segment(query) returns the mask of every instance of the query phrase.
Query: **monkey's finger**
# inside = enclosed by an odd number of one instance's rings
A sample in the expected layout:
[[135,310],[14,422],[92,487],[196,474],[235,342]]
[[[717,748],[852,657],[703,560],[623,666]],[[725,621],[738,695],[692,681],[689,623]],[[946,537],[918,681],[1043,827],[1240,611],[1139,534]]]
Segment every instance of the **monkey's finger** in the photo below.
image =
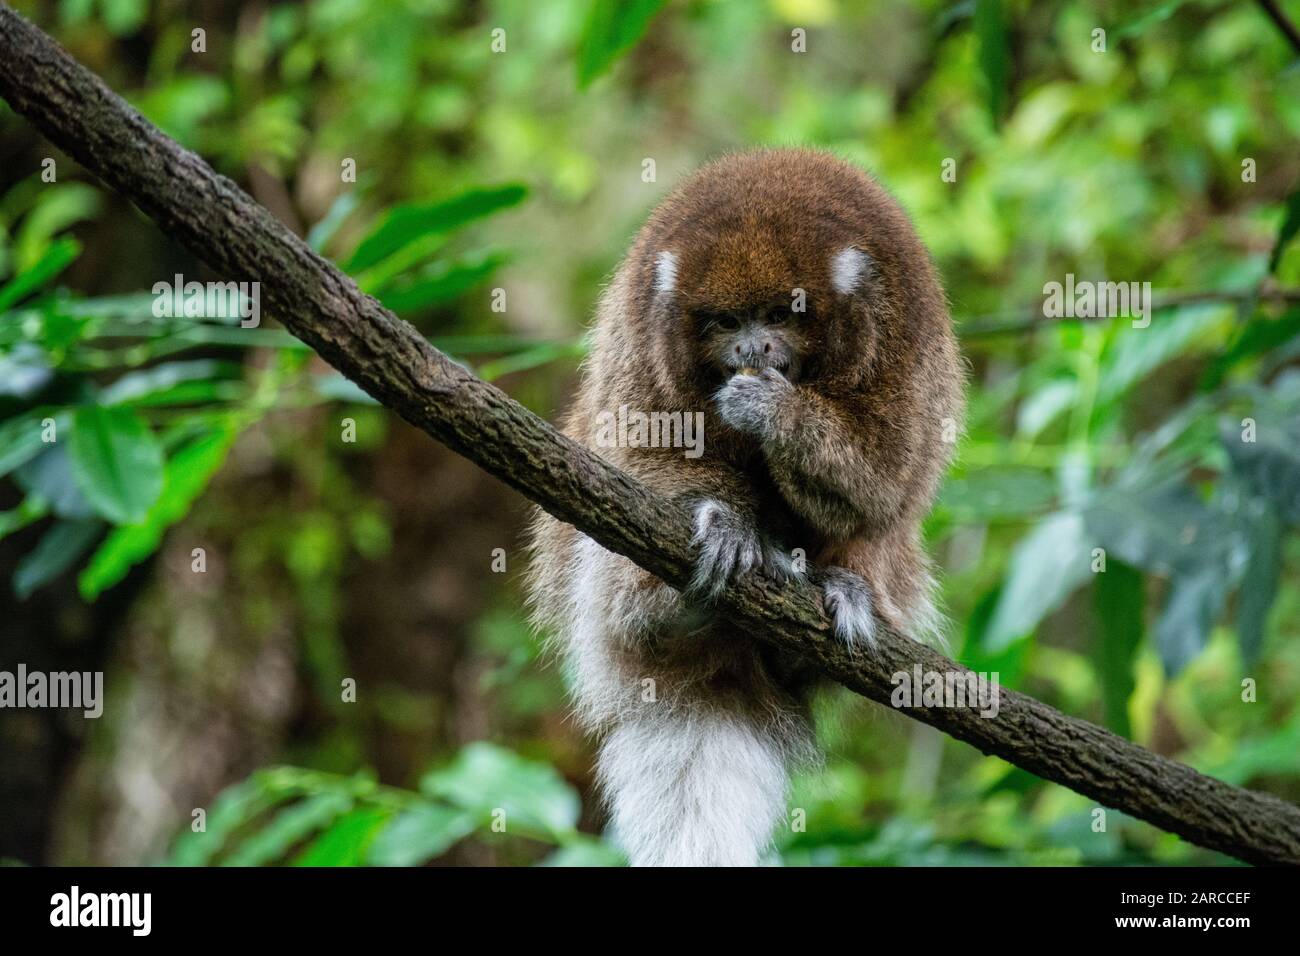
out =
[[875,633],[874,603],[869,584],[857,574],[842,568],[829,568],[823,570],[818,576],[823,592],[823,606],[834,624],[837,637],[850,647],[862,644],[870,645],[874,643]]
[[805,578],[804,572],[797,569],[794,560],[784,550],[772,543],[768,543],[764,545],[763,564],[763,570],[772,578],[780,583],[785,583],[792,580]]

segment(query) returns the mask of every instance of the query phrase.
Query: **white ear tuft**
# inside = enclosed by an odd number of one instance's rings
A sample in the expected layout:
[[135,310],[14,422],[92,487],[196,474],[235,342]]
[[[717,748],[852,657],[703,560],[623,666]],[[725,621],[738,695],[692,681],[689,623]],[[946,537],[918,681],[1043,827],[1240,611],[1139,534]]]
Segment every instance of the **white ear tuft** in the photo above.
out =
[[850,246],[844,248],[831,259],[831,285],[838,294],[848,294],[854,291],[869,272],[872,264],[872,258],[865,252]]
[[660,293],[669,293],[675,290],[677,278],[677,258],[673,252],[666,250],[660,252],[656,260],[655,271],[655,292]]

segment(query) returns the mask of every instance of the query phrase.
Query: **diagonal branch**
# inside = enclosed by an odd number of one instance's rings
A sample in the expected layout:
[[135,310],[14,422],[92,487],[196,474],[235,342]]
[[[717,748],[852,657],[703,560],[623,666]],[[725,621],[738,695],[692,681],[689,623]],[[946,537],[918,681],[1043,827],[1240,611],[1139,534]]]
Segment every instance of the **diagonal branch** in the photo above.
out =
[[1279,29],[1296,52],[1300,54],[1300,31],[1290,20],[1275,0],[1257,0],[1258,4]]
[[[388,312],[232,183],[150,124],[38,29],[0,2],[0,95],[89,170],[129,198],[171,235],[222,274],[260,283],[267,303],[287,328],[386,406],[611,550],[621,553],[676,587],[686,585],[692,564],[689,517],[434,349],[414,328]],[[1300,864],[1300,809],[1267,795],[1229,786],[1017,692],[1002,689],[996,718],[981,718],[977,707],[903,708],[906,714],[1036,774],[1197,843],[1252,862]],[[833,639],[812,585],[777,586],[751,577],[724,596],[725,611],[750,625],[757,638],[796,653],[855,692],[887,704],[898,672],[967,673],[965,668],[900,634],[885,631],[872,653],[851,653]]]

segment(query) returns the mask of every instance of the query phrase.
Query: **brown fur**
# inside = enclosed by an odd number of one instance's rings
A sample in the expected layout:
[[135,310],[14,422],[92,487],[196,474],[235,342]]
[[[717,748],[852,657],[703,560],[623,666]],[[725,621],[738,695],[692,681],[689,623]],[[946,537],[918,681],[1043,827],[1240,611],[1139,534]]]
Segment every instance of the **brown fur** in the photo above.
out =
[[[730,155],[700,170],[654,210],[603,296],[578,398],[566,418],[563,430],[663,494],[686,502],[714,497],[807,556],[812,567],[829,564],[848,568],[869,582],[878,615],[908,633],[928,624],[930,579],[918,532],[953,449],[942,432],[961,427],[963,374],[942,288],[926,251],[900,207],[865,173],[827,154],[804,150],[771,150]],[[539,513],[534,533],[533,598],[541,619],[556,630],[575,678],[580,713],[600,732],[655,711],[743,714],[789,754],[807,752],[806,689],[788,662],[773,660],[752,637],[721,619],[700,619],[675,591],[622,558],[584,544],[600,561],[581,561],[579,533]],[[806,290],[809,310],[797,326],[805,366],[767,436],[760,439],[734,431],[720,416],[713,398],[721,382],[700,349],[700,313],[786,302],[796,287]],[[623,405],[644,411],[704,412],[704,454],[693,461],[674,448],[597,448],[594,437],[597,416]],[[870,254],[873,266],[858,292],[845,296],[834,289],[829,268],[836,253],[850,246]],[[669,294],[655,290],[655,258],[666,249],[677,256],[676,288]],[[658,697],[651,706],[640,700],[646,677],[654,680]]]

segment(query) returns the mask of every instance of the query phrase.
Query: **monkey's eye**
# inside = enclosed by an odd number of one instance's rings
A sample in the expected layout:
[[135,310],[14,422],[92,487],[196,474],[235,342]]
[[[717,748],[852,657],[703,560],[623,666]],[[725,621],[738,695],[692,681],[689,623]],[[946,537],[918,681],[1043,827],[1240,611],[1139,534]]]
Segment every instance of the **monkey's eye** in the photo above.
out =
[[705,329],[715,328],[730,332],[738,330],[740,326],[740,319],[732,313],[711,313],[701,316]]
[[791,320],[794,316],[791,307],[784,305],[778,305],[769,309],[766,316],[766,320],[768,324],[781,324]]

